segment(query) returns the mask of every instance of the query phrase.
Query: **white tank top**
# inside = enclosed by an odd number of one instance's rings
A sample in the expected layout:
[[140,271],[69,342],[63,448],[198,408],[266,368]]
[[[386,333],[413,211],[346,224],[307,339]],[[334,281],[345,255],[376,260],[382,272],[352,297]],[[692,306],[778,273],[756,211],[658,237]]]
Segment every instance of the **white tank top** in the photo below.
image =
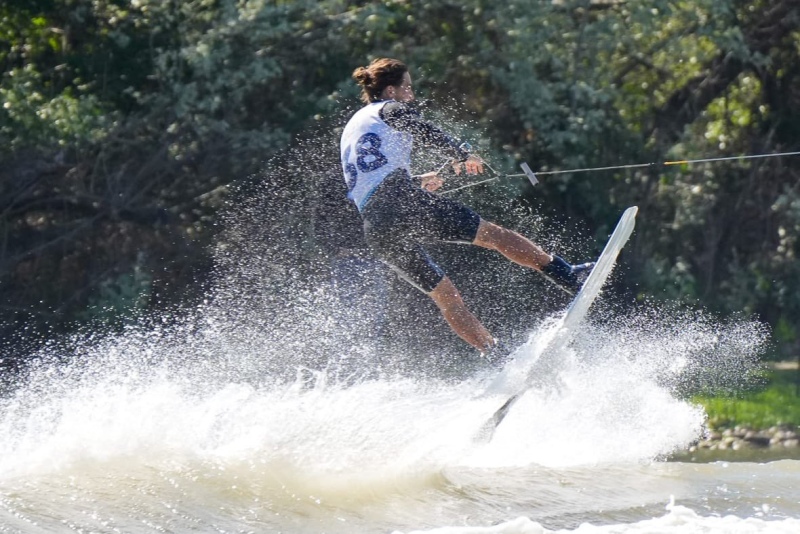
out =
[[387,101],[370,103],[354,114],[345,127],[341,139],[341,160],[349,197],[361,211],[371,196],[388,174],[398,169],[410,170],[411,153],[413,136],[409,133],[399,131],[386,124],[380,117],[380,111]]

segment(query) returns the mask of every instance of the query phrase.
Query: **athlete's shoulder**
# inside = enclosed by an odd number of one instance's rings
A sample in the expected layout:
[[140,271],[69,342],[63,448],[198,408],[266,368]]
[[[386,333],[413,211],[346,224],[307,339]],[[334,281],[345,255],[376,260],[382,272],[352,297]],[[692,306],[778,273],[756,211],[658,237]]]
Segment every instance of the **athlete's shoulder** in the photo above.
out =
[[349,119],[345,127],[345,131],[350,131],[363,128],[367,125],[383,120],[380,116],[380,106],[375,104],[383,104],[383,102],[380,103],[370,103],[365,105],[356,111]]
[[420,116],[416,108],[407,103],[401,102],[394,100],[389,100],[381,103],[384,105],[380,108],[381,117],[385,119],[387,118],[391,119],[412,117],[417,118]]

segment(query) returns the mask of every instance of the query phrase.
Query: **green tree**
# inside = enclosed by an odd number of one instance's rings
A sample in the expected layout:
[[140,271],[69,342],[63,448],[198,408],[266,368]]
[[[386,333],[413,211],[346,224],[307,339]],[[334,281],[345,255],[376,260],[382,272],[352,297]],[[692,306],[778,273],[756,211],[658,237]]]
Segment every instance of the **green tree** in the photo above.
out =
[[46,3],[22,2],[1,7],[4,73],[0,85],[5,105],[0,111],[4,166],[0,170],[0,228],[2,232],[2,283],[8,317],[41,317],[52,323],[72,316],[89,302],[95,303],[109,282],[130,278],[134,266],[154,272],[150,298],[170,295],[170,288],[183,286],[208,269],[209,253],[205,247],[213,233],[213,223],[228,184],[255,172],[269,156],[286,146],[294,133],[301,131],[331,91],[333,72],[337,81],[344,54],[330,45],[330,6],[316,2],[206,1],[77,2],[54,0]]

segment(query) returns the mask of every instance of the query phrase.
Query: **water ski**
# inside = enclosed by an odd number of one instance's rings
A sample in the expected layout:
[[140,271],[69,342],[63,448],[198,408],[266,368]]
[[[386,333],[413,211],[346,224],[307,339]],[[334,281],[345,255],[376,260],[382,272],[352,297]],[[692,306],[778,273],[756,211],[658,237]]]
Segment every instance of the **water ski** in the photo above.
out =
[[[564,313],[558,324],[556,333],[541,354],[546,354],[559,351],[569,343],[576,329],[585,317],[589,308],[598,295],[614,267],[619,253],[629,238],[635,226],[635,218],[639,208],[634,206],[626,209],[598,259],[594,268]],[[506,416],[511,408],[531,386],[532,379],[529,375],[526,385],[503,404],[494,413],[484,424],[476,436],[477,441],[488,442],[492,437],[496,429]]]

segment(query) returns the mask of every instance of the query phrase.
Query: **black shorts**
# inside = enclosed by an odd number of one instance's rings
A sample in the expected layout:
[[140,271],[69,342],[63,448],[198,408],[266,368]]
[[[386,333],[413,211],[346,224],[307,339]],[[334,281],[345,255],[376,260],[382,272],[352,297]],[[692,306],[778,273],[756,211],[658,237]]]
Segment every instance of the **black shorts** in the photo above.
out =
[[481,219],[477,213],[456,201],[425,191],[414,183],[406,171],[400,170],[390,175],[383,181],[362,211],[365,235],[368,245],[375,255],[394,269],[406,280],[426,293],[432,291],[445,276],[445,272],[436,264],[422,245],[426,243],[444,242],[470,244],[475,240]]

